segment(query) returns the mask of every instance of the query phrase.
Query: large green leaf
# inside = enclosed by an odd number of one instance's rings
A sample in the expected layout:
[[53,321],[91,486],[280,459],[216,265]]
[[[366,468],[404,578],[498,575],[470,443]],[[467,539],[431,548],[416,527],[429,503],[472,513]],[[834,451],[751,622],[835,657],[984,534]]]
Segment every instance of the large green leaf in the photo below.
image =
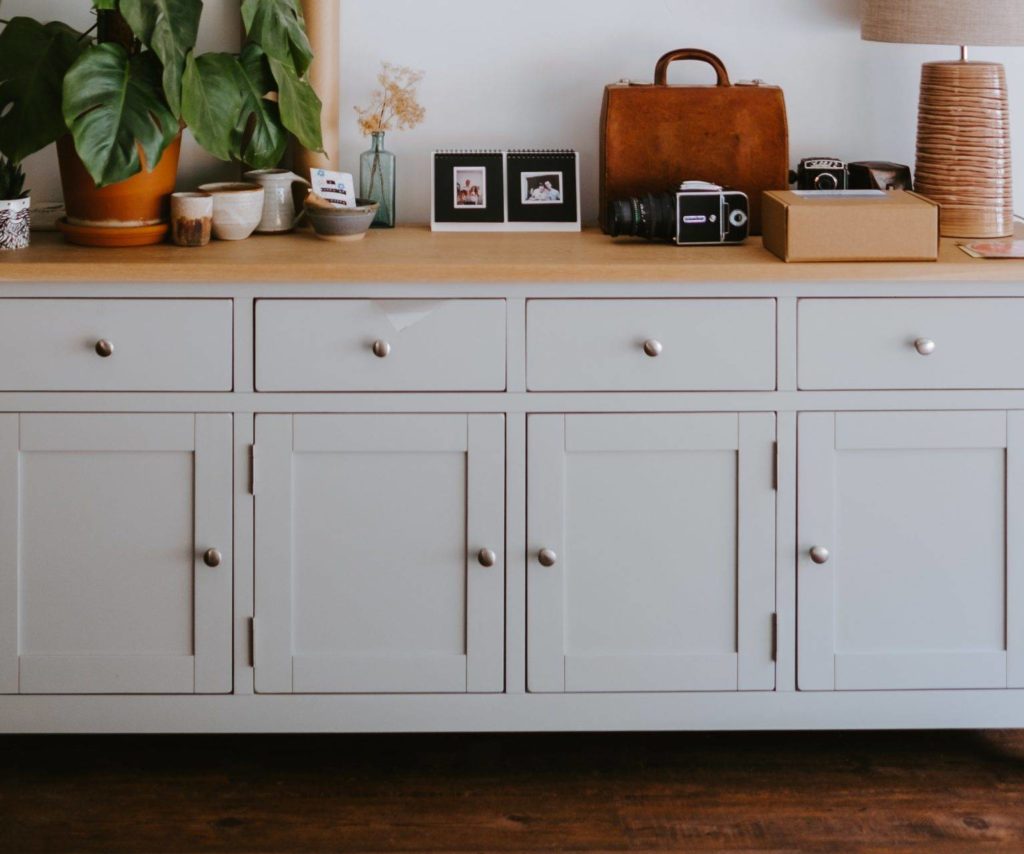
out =
[[297,77],[289,64],[282,63],[271,57],[268,62],[278,86],[278,103],[283,124],[298,140],[303,147],[312,151],[323,151],[321,115],[322,102],[308,82]]
[[97,10],[115,10],[118,4],[118,0],[93,0],[93,7]]
[[80,34],[61,23],[42,24],[26,17],[15,17],[0,34],[0,152],[16,163],[48,145],[67,131],[62,111],[62,89],[64,76],[86,46],[80,39]]
[[139,148],[143,150],[147,167],[152,170],[179,131],[178,121],[168,108],[162,90],[160,64],[154,54],[147,52],[130,58],[121,45],[101,44],[91,47],[79,57],[66,76],[64,84],[64,117],[73,135],[77,152],[96,183],[100,187],[119,182],[141,171]]
[[298,77],[303,77],[312,62],[313,54],[306,32],[303,16],[297,0],[242,0],[241,11],[244,25],[249,38],[261,46],[268,56],[281,62],[290,64]]
[[[208,152],[223,160],[238,160],[254,168],[271,168],[279,163],[287,144],[287,135],[281,123],[277,104],[266,98],[265,79],[250,77],[241,61],[233,55],[222,53],[210,53],[197,57],[189,54],[183,78],[182,115],[199,144]],[[254,55],[249,53],[247,65],[254,63]]]
[[248,42],[243,48],[239,57],[239,61],[245,74],[249,77],[252,87],[264,97],[270,96],[277,91],[277,83],[271,71],[269,60],[262,48],[253,42]]
[[202,0],[120,0],[119,8],[121,13],[137,37],[157,54],[163,65],[163,85],[168,104],[176,117],[180,117],[182,79],[187,55],[195,47],[203,5]]

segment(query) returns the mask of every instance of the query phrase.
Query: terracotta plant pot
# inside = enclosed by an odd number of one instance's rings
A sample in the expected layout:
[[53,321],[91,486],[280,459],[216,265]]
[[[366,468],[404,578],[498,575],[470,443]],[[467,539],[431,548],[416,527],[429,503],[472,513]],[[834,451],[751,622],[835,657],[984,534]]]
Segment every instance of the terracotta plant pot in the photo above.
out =
[[58,140],[57,145],[60,171],[68,222],[72,225],[117,228],[134,228],[168,222],[170,194],[174,191],[182,139],[180,133],[151,172],[143,171],[127,180],[98,189],[75,150],[72,137],[68,134]]

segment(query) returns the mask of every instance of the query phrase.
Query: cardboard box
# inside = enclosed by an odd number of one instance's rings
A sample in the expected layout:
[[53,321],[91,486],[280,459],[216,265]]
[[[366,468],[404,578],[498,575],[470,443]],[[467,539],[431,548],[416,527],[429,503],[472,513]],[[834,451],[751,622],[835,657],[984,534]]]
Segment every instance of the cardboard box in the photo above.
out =
[[856,191],[848,192],[770,191],[763,195],[763,238],[765,247],[786,262],[897,261],[937,261],[939,247],[939,205],[925,198],[907,191]]

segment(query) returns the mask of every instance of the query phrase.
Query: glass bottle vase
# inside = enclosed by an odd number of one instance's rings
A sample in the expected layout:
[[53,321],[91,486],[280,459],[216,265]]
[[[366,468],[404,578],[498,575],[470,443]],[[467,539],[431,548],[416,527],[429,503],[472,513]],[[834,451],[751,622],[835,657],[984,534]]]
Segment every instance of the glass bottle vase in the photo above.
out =
[[394,228],[396,222],[395,213],[396,179],[396,155],[384,149],[384,132],[374,132],[372,136],[372,147],[360,156],[360,197],[378,202],[380,206],[372,227]]

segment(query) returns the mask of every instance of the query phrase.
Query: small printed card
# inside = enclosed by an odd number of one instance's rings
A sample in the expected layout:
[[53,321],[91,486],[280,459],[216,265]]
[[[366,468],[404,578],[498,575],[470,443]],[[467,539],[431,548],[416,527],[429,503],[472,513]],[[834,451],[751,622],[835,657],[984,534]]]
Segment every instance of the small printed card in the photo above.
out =
[[1024,259],[1024,240],[1004,240],[1000,241],[981,241],[968,244],[960,244],[960,248],[967,254],[974,258],[993,259]]
[[327,201],[333,205],[341,207],[356,207],[357,201],[353,176],[348,173],[335,172],[322,169],[311,169],[311,181],[313,193]]

